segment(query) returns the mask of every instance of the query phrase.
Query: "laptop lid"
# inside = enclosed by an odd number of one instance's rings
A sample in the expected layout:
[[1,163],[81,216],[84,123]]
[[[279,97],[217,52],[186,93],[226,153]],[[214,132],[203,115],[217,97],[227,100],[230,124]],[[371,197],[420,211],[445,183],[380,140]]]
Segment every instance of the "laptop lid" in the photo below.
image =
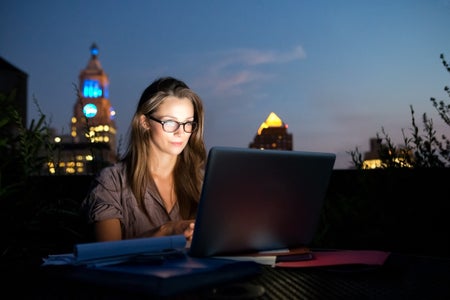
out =
[[190,255],[200,257],[245,253],[306,246],[311,242],[315,234],[336,156],[332,153],[325,153],[279,150],[268,150],[228,147],[212,147],[209,152],[205,172],[205,176],[199,204],[193,238],[189,250]]

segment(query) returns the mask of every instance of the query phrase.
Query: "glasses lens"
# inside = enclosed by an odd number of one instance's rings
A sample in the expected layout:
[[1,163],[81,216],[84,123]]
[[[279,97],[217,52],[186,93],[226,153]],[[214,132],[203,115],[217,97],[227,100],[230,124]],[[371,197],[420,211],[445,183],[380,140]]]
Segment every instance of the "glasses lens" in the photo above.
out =
[[171,133],[177,131],[181,125],[183,126],[183,130],[187,133],[191,133],[196,129],[197,125],[197,123],[193,121],[184,123],[179,123],[175,121],[169,121],[171,120],[167,121],[164,121],[162,124],[164,132],[165,131],[169,133]]
[[170,133],[175,131],[179,128],[180,124],[174,121],[165,121],[163,125],[163,128],[165,131]]
[[186,122],[188,123],[184,123],[184,131],[188,133],[192,132],[192,123],[190,122]]

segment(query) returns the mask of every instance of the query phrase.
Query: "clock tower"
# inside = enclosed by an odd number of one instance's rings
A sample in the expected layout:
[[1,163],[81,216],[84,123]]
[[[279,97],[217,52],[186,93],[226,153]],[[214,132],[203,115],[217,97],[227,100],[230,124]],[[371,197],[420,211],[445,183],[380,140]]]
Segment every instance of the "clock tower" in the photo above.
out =
[[85,69],[82,70],[79,75],[79,82],[77,94],[77,100],[74,107],[74,113],[71,122],[71,135],[74,143],[87,144],[91,144],[91,148],[97,150],[94,154],[101,155],[101,160],[112,163],[116,161],[116,126],[114,120],[115,112],[108,98],[109,81],[107,75],[102,68],[98,58],[99,50],[95,42],[90,49],[90,59]]

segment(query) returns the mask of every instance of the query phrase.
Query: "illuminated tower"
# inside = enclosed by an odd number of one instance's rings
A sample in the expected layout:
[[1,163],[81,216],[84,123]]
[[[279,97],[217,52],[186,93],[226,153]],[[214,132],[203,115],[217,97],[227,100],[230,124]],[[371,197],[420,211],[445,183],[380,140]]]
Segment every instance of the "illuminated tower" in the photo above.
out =
[[114,120],[115,112],[108,98],[109,81],[108,77],[102,68],[98,56],[99,53],[97,45],[93,44],[90,49],[91,56],[86,68],[81,71],[79,75],[79,88],[77,100],[74,107],[74,113],[71,123],[71,134],[74,143],[90,143],[92,148],[97,150],[97,154],[101,155],[101,159],[110,162],[116,161],[116,126]]
[[288,125],[283,122],[275,113],[271,112],[265,121],[261,124],[255,137],[253,142],[249,144],[249,148],[267,149],[286,150],[293,150],[292,134],[287,132]]
[[70,135],[66,134],[60,135],[52,134],[53,142],[53,148],[48,161],[45,167],[49,173],[61,175],[82,174],[95,174],[102,168],[117,162],[116,143],[116,126],[114,121],[115,113],[108,98],[109,80],[98,59],[98,47],[94,44],[90,47],[91,55],[87,67],[80,72],[76,100],[70,126]]

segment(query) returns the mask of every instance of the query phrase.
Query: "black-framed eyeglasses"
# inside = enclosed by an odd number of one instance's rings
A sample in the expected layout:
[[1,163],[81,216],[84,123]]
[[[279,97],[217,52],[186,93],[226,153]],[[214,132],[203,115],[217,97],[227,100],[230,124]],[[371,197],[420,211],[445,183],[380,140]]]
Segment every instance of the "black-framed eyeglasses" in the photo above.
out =
[[197,124],[195,121],[179,122],[172,120],[162,121],[155,118],[151,116],[146,116],[150,119],[161,124],[164,131],[170,133],[172,133],[178,130],[180,126],[183,126],[183,130],[187,133],[192,133],[197,128]]

